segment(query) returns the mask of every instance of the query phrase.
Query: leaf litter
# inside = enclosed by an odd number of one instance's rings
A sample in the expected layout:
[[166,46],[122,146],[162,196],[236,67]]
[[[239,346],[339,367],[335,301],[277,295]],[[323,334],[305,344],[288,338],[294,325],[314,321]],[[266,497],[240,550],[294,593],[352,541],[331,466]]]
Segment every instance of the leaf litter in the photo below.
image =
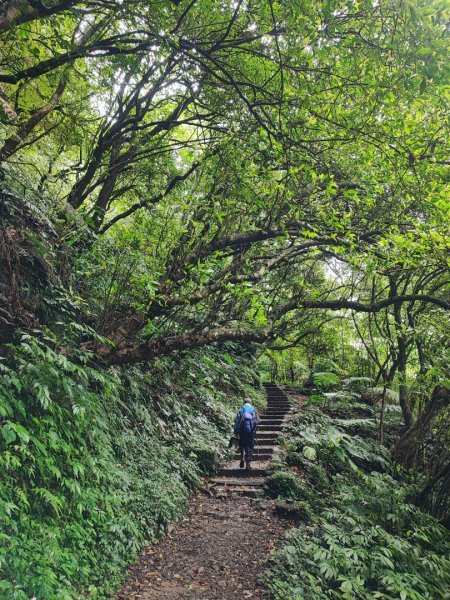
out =
[[233,494],[209,497],[198,492],[192,499],[184,520],[172,527],[169,534],[154,545],[145,548],[136,564],[131,567],[129,577],[118,595],[118,600],[240,600],[244,599],[259,600],[269,600],[270,594],[264,587],[265,574],[276,542],[292,524],[275,514],[273,501],[267,499],[263,501]]

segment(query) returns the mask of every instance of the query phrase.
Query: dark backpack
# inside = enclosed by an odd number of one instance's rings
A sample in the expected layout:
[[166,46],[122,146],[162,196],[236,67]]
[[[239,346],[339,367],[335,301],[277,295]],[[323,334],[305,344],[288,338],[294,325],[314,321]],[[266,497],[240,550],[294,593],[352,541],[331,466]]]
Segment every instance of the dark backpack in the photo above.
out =
[[244,410],[240,423],[240,431],[244,433],[251,434],[255,430],[256,424],[256,412],[251,412],[247,410]]

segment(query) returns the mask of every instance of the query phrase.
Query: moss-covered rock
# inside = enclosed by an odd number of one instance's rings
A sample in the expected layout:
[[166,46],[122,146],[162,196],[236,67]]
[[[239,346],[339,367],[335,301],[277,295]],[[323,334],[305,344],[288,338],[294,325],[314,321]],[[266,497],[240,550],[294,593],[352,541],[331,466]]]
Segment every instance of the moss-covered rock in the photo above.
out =
[[287,518],[309,522],[313,519],[313,513],[312,509],[310,505],[307,501],[301,500],[290,502],[284,499],[279,499],[275,501],[275,507],[276,511],[284,517]]
[[362,402],[372,405],[379,404],[381,403],[383,398],[383,394],[385,394],[385,403],[392,405],[399,405],[399,395],[394,391],[388,388],[384,389],[383,387],[371,387],[364,390],[361,394],[361,398]]
[[352,392],[361,393],[363,390],[373,386],[375,382],[372,378],[368,377],[353,377],[342,380],[344,390]]
[[278,471],[269,476],[266,481],[266,484],[270,493],[275,497],[290,499],[296,499],[303,498],[309,494],[305,489],[304,481],[303,483],[299,477],[290,471],[285,470],[283,471]]

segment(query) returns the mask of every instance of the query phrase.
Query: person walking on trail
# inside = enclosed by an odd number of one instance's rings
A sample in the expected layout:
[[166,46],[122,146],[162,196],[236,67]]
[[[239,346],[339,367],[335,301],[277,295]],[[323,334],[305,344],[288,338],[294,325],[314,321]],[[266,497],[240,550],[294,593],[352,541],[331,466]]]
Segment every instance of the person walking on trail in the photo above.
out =
[[[236,417],[234,427],[234,433],[239,436],[240,464],[240,468],[250,469],[253,452],[255,435],[257,426],[260,423],[256,409],[252,406],[250,398],[246,398],[246,402],[239,410]],[[245,457],[245,464],[244,461],[244,455]]]

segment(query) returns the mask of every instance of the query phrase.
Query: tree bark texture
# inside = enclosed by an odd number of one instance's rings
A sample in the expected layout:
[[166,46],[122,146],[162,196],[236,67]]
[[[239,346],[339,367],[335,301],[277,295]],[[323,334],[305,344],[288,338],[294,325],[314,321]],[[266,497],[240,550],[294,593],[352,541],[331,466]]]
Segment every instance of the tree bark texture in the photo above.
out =
[[436,385],[422,415],[417,421],[400,439],[391,450],[394,460],[406,468],[416,468],[421,466],[421,460],[420,455],[424,444],[435,419],[443,410],[449,406],[450,400],[450,389]]

